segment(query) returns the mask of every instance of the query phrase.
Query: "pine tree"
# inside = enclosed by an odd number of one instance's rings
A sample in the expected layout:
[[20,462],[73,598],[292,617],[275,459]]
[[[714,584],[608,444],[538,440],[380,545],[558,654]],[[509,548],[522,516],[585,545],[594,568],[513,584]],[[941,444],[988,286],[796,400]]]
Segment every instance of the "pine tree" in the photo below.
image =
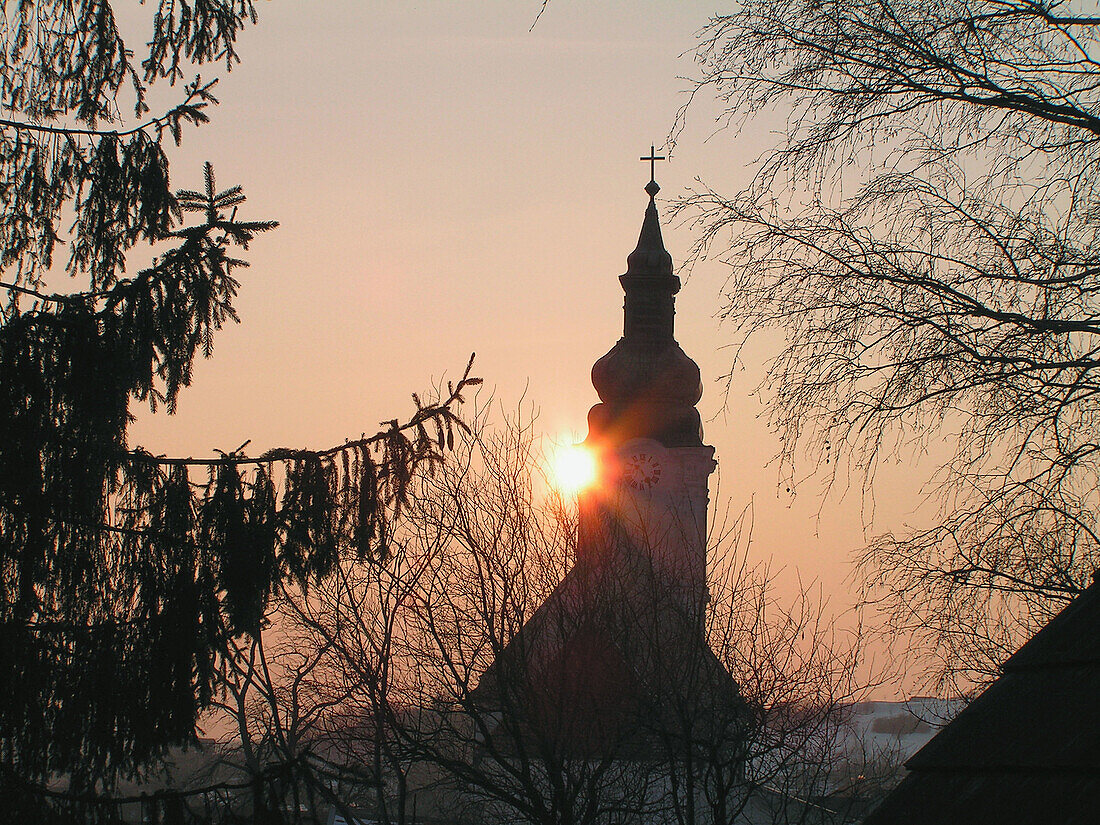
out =
[[[28,790],[51,775],[67,775],[72,794],[95,792],[156,765],[167,747],[193,741],[197,716],[211,700],[232,641],[261,627],[269,598],[282,581],[307,585],[323,577],[345,551],[365,559],[385,552],[390,521],[404,502],[413,473],[440,460],[461,423],[451,410],[474,380],[467,371],[438,403],[420,403],[404,425],[392,420],[380,433],[325,450],[274,450],[255,457],[236,451],[199,461],[155,456],[126,445],[131,401],[172,412],[199,356],[209,357],[216,332],[236,316],[237,271],[248,264],[233,255],[276,223],[240,220],[241,187],[219,190],[208,163],[203,191],[171,191],[166,146],[207,121],[216,80],[182,82],[185,70],[215,61],[233,67],[237,37],[257,18],[252,0],[161,0],[155,7],[147,53],[138,65],[124,43],[107,0],[51,0],[3,6],[0,142],[0,528],[0,696],[0,796]],[[155,82],[182,89],[175,107],[151,114],[147,93]],[[127,254],[138,245],[152,244],[157,256],[147,268],[126,276]],[[48,292],[47,281],[66,272],[78,286],[66,292]]]

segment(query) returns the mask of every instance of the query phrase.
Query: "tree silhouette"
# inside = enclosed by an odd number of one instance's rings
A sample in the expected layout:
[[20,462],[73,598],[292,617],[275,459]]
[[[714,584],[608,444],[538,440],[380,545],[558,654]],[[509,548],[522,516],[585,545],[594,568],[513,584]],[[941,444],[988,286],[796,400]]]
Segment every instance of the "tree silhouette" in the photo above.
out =
[[[243,261],[233,255],[276,223],[237,218],[244,196],[239,186],[219,191],[209,163],[202,191],[171,191],[165,143],[206,122],[216,80],[182,82],[185,68],[217,61],[234,66],[236,39],[257,17],[251,0],[157,2],[147,54],[138,65],[117,30],[111,3],[100,0],[60,0],[8,9],[2,33],[0,149],[0,385],[0,645],[7,663],[0,677],[0,798],[31,799],[47,776],[66,775],[72,799],[90,799],[117,779],[152,768],[168,746],[192,742],[198,713],[210,705],[233,651],[260,628],[272,591],[287,578],[305,588],[328,574],[342,548],[363,558],[385,555],[393,517],[405,502],[413,474],[438,462],[462,424],[452,410],[473,380],[468,370],[435,403],[419,400],[409,420],[387,422],[377,434],[322,450],[276,449],[251,457],[239,449],[206,459],[157,457],[126,445],[131,401],[173,411],[179,394],[190,383],[196,358],[210,356],[216,331],[237,318],[233,305]],[[183,85],[176,105],[151,116],[147,92],[154,82]],[[127,256],[138,244],[149,244],[156,255],[146,268],[125,277]],[[79,286],[68,291],[48,291],[46,283],[67,273]],[[62,243],[70,248],[67,262],[54,260]]]
[[[319,652],[308,706],[317,709],[312,751],[334,756],[330,771],[357,764],[376,780],[357,806],[361,816],[396,825],[445,815],[455,822],[620,823],[659,821],[697,823],[846,821],[856,795],[841,774],[855,754],[844,735],[849,706],[872,687],[856,668],[859,640],[843,639],[809,589],[789,600],[778,597],[773,570],[748,558],[752,514],[747,509],[714,531],[706,616],[689,618],[698,639],[684,636],[684,601],[651,566],[617,570],[604,579],[573,576],[574,589],[562,589],[576,562],[577,513],[571,502],[541,492],[537,446],[523,421],[494,427],[478,416],[437,475],[421,479],[386,563],[368,566],[345,564],[307,597],[289,588],[285,608],[297,628],[287,650]],[[287,696],[295,683],[289,677],[269,689]]]
[[766,112],[786,114],[786,131],[762,158],[753,185],[732,199],[702,187],[681,204],[699,219],[698,255],[720,256],[735,267],[723,291],[722,314],[743,339],[767,328],[784,330],[786,339],[764,382],[791,486],[796,457],[808,458],[829,481],[854,470],[868,489],[882,460],[933,449],[940,464],[927,489],[942,505],[930,528],[876,539],[859,559],[869,599],[883,604],[893,632],[910,632],[936,660],[940,683],[993,676],[998,662],[1085,586],[1100,557],[1096,518],[1100,489],[1097,437],[1099,297],[1096,211],[1100,141],[1096,57],[1100,20],[1057,0],[959,0],[930,4],[907,0],[764,2],[713,19],[701,34],[698,96],[712,90],[722,102],[724,123],[741,125]]

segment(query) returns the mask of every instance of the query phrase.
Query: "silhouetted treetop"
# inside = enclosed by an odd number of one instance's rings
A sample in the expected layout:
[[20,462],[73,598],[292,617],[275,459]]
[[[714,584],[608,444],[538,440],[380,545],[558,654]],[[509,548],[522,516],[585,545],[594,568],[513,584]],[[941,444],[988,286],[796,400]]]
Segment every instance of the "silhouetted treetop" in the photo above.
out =
[[[199,190],[172,191],[164,143],[181,139],[184,126],[206,123],[215,80],[181,82],[189,67],[213,61],[235,64],[237,38],[256,17],[253,2],[178,0],[154,3],[148,51],[138,64],[118,33],[111,3],[100,0],[57,0],[6,8],[0,33],[0,417],[0,643],[7,664],[0,675],[0,798],[9,780],[24,789],[52,775],[67,775],[75,795],[152,768],[168,746],[193,741],[198,714],[210,704],[235,638],[259,631],[272,593],[284,580],[305,588],[324,576],[344,553],[366,561],[386,554],[390,530],[416,472],[432,470],[464,425],[453,411],[467,388],[480,382],[467,369],[437,400],[419,400],[409,419],[382,422],[379,432],[324,449],[276,449],[252,456],[240,449],[205,458],[155,456],[127,445],[131,401],[173,411],[180,392],[191,383],[196,358],[211,356],[216,333],[236,316],[240,251],[276,222],[241,220],[242,187],[219,189],[209,163]],[[151,114],[148,88],[163,80],[180,85],[176,104]],[[139,243],[152,247],[152,263],[127,276],[127,259]],[[58,246],[69,246],[66,261],[54,260]]]
[[764,153],[752,184],[732,198],[701,186],[683,205],[699,218],[698,255],[718,256],[732,265],[721,312],[741,340],[764,329],[783,329],[783,344],[764,381],[789,480],[796,460],[815,462],[827,479],[854,469],[869,484],[882,460],[943,447],[948,451],[929,488],[943,507],[932,528],[876,540],[863,557],[869,598],[884,601],[896,629],[914,630],[945,663],[945,674],[995,675],[997,663],[1084,586],[1100,558],[1100,450],[1096,447],[1100,356],[1100,224],[1096,207],[1100,199],[1100,19],[1058,0],[823,0],[755,0],[712,20],[701,34],[698,95],[712,90],[721,102],[723,124],[738,125],[764,113],[785,117],[778,142]]

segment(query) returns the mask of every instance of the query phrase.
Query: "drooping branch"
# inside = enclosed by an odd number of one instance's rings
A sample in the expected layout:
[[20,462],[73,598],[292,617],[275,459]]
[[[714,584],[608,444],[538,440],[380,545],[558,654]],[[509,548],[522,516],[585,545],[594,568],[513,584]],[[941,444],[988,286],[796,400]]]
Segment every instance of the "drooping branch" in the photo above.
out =
[[0,130],[9,129],[19,132],[32,133],[71,138],[123,138],[146,132],[155,132],[158,136],[165,130],[169,131],[178,145],[180,138],[180,126],[186,121],[198,126],[209,121],[203,110],[209,105],[215,105],[219,102],[211,91],[219,83],[218,79],[203,84],[199,76],[194,82],[185,86],[186,96],[184,100],[161,115],[151,118],[140,124],[126,129],[95,129],[4,118],[0,118]]
[[[458,383],[448,382],[448,396],[435,403],[421,405],[419,397],[413,396],[418,410],[408,420],[399,423],[396,419],[385,423],[388,427],[371,436],[349,441],[326,449],[312,450],[281,448],[271,449],[259,456],[246,456],[234,451],[215,458],[171,457],[155,456],[143,451],[132,451],[128,454],[136,461],[164,466],[213,467],[269,464],[273,462],[330,458],[349,451],[362,451],[381,445],[398,434],[422,430],[425,422],[448,421],[465,431],[467,425],[453,413],[454,408],[463,402],[463,390],[481,384],[481,379],[471,376],[474,358],[472,354]],[[441,450],[446,440],[453,444],[453,435],[448,436],[446,429],[436,433]]]

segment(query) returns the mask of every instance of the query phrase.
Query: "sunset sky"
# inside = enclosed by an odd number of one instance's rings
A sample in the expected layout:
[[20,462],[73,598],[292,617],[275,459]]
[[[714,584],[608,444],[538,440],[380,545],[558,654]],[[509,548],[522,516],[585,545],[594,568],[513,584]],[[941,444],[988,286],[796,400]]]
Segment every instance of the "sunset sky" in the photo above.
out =
[[[535,26],[541,0],[400,3],[345,1],[262,4],[260,26],[241,37],[242,65],[222,76],[211,124],[189,132],[172,157],[175,186],[200,188],[202,161],[213,161],[222,187],[240,183],[249,199],[242,217],[277,219],[281,228],[253,244],[238,303],[242,324],[221,333],[213,360],[201,363],[175,417],[141,415],[130,441],[158,452],[198,456],[235,448],[250,438],[256,453],[273,446],[324,447],[377,430],[379,421],[411,412],[409,394],[459,374],[471,352],[477,352],[476,372],[506,411],[524,403],[540,409],[539,426],[550,438],[585,437],[587,409],[596,401],[588,370],[622,333],[621,275],[642,223],[648,167],[637,158],[664,143],[691,85],[693,36],[715,10],[715,2],[587,2],[552,0]],[[822,502],[811,482],[791,497],[767,462],[779,448],[753,392],[769,350],[766,341],[747,351],[726,397],[720,377],[730,369],[730,334],[713,318],[727,269],[706,261],[686,273],[678,302],[677,339],[703,370],[705,440],[716,447],[722,481],[711,497],[756,509],[753,552],[821,583],[838,609],[848,604],[848,558],[864,539],[865,505],[857,491]],[[657,164],[666,245],[679,266],[694,241],[692,227],[671,222],[663,201],[684,193],[697,179],[730,195],[750,179],[753,160],[772,143],[781,112],[740,132],[717,129],[714,102],[703,98],[689,115],[669,163]],[[873,532],[900,528],[912,503],[879,493]]]

